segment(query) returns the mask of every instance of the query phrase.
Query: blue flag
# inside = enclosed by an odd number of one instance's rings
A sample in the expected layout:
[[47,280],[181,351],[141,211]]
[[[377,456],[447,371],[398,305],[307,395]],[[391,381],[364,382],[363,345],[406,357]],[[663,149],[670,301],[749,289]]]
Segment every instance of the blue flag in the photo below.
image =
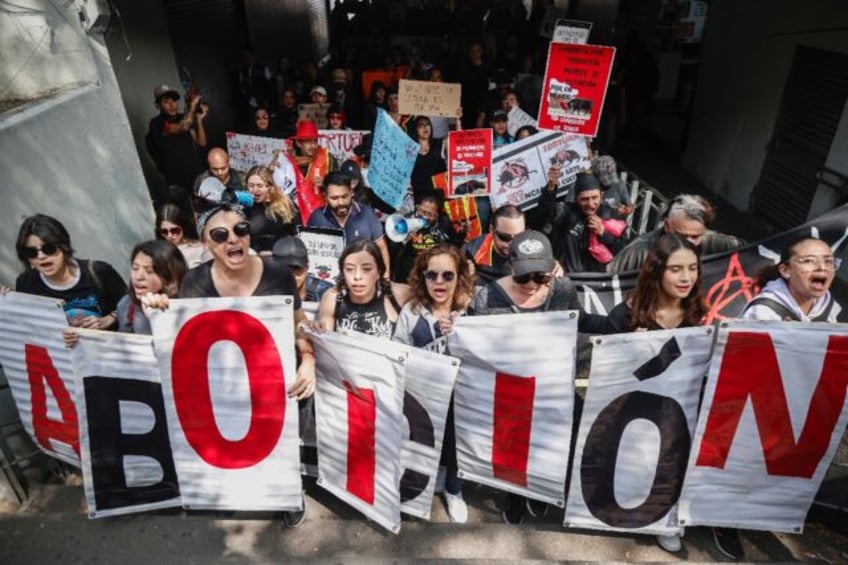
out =
[[394,122],[386,111],[379,109],[373,136],[373,147],[367,176],[370,187],[381,200],[396,209],[400,207],[410,182],[411,174],[418,154],[419,144],[414,141]]

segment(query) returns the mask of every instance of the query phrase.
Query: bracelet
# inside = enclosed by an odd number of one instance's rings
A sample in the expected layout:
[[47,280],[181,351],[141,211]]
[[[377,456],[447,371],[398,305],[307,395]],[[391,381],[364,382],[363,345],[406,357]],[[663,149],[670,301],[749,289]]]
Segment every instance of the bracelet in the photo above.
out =
[[314,358],[315,356],[313,351],[304,351],[302,352],[301,353],[301,357],[310,356]]

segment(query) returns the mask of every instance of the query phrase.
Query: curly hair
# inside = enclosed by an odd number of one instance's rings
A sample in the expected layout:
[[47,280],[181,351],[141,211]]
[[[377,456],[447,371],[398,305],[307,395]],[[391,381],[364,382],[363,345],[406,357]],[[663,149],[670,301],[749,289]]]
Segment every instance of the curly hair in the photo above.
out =
[[673,252],[683,249],[691,251],[698,259],[698,276],[688,296],[682,299],[681,304],[683,311],[683,326],[697,326],[706,313],[706,308],[701,295],[702,280],[699,249],[689,241],[677,234],[663,234],[654,242],[640,271],[634,288],[629,297],[631,310],[628,322],[631,329],[652,327],[656,322],[656,315],[659,297],[662,292],[662,281],[668,260]]
[[432,258],[441,255],[447,255],[453,260],[456,271],[456,288],[452,298],[451,309],[460,311],[466,309],[472,301],[474,294],[474,279],[470,272],[467,261],[455,246],[446,244],[438,244],[422,252],[416,256],[415,262],[409,277],[410,297],[409,301],[417,313],[422,307],[428,310],[432,310],[433,302],[427,288],[424,274]]
[[281,220],[286,223],[292,222],[295,216],[297,210],[291,200],[275,183],[273,177],[273,172],[269,167],[258,165],[251,168],[246,175],[245,180],[249,180],[253,176],[258,176],[269,188],[268,197],[265,212],[266,217],[270,220]]

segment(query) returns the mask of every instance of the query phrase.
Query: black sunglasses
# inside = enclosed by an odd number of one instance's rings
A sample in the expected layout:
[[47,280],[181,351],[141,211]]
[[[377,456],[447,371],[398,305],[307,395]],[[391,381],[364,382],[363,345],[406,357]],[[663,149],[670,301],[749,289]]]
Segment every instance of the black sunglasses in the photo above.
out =
[[423,272],[423,275],[426,280],[430,282],[437,282],[441,276],[441,279],[445,282],[449,282],[453,281],[456,275],[455,271],[440,271],[428,270]]
[[552,274],[539,272],[532,273],[528,273],[521,275],[515,275],[512,277],[514,282],[518,284],[526,284],[532,280],[537,284],[547,284],[553,279]]
[[516,235],[510,234],[506,234],[498,231],[494,231],[495,236],[501,241],[505,243],[511,242],[515,236]]
[[162,237],[166,237],[170,235],[175,236],[180,235],[183,231],[181,227],[177,226],[172,228],[160,228],[159,232]]
[[34,247],[28,246],[23,248],[23,256],[27,259],[33,259],[38,258],[39,252],[43,252],[45,256],[51,256],[55,254],[59,251],[59,245],[52,243],[46,243],[40,247]]
[[[216,243],[225,243],[229,238],[229,229],[222,227],[219,227],[209,230],[209,238]],[[234,225],[232,228],[233,233],[238,237],[244,237],[250,235],[250,224],[245,220]]]

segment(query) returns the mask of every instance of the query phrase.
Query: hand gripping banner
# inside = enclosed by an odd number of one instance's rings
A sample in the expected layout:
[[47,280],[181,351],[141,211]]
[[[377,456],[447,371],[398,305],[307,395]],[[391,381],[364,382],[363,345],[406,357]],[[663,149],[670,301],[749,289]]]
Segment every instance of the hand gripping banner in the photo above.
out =
[[448,339],[450,352],[462,360],[456,385],[454,411],[460,477],[563,507],[565,482],[572,428],[574,397],[574,360],[577,331],[577,313],[573,311],[515,314],[458,318]]
[[159,370],[153,351],[151,336],[89,330],[79,330],[79,341],[71,351],[74,359],[80,427],[80,441],[85,493],[89,518],[110,516],[180,506],[181,500],[168,431]]
[[293,510],[302,508],[297,403],[285,393],[295,379],[295,368],[292,299],[288,297],[269,297],[185,299],[172,300],[168,310],[151,315],[155,345],[162,381],[172,448],[184,507],[242,510]]
[[405,364],[408,351],[406,346],[389,341],[359,334],[322,333],[311,336],[316,353],[317,388],[315,401],[318,442],[318,484],[383,527],[395,533],[400,532],[400,494],[402,425]]
[[631,333],[593,338],[591,369],[575,450],[564,524],[571,527],[659,534],[682,533],[676,522],[676,504],[679,497],[697,416],[700,391],[709,366],[714,331],[710,326],[684,329]]
[[721,324],[710,371],[680,503],[680,522],[689,525],[708,525],[782,532],[800,533],[812,501],[833,458],[848,421],[848,327],[844,324],[735,321]]
[[70,351],[64,345],[61,331],[69,326],[60,300],[20,293],[11,292],[0,296],[0,358],[24,427],[40,448],[50,455],[75,466],[80,466],[79,453],[78,417],[75,402],[76,392]]

